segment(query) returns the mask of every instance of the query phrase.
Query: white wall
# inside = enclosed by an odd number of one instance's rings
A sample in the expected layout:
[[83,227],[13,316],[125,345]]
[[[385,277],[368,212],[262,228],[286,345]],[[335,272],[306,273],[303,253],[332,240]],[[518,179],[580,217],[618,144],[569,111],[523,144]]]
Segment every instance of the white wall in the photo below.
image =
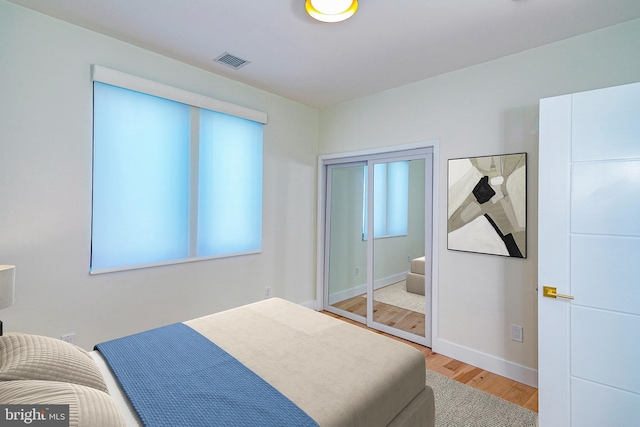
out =
[[[434,139],[440,139],[439,238],[439,268],[437,317],[438,329],[434,337],[434,349],[505,375],[535,384],[537,364],[537,180],[538,102],[540,98],[609,86],[640,81],[640,19],[627,23],[443,75],[321,110],[319,152],[323,154],[360,150]],[[522,260],[486,255],[447,251],[446,231],[447,189],[447,159],[516,152],[528,152],[528,259]],[[523,325],[524,344],[509,340],[509,324]]]
[[[301,303],[315,300],[315,188],[317,152],[318,111],[273,95],[0,0],[0,264],[16,264],[16,304],[0,313],[7,331],[21,331],[57,337],[67,332],[76,332],[78,344],[88,349],[98,342],[169,323],[185,320],[262,299],[265,286],[271,286],[273,295]],[[94,63],[230,102],[267,112],[270,119],[264,130],[263,254],[94,276],[89,276],[91,202],[92,92],[90,65]]]

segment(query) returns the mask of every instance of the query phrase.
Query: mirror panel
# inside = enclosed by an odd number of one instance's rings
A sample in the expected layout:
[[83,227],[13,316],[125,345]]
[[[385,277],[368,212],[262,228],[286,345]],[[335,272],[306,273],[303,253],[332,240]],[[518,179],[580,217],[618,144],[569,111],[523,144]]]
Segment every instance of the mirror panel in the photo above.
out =
[[338,309],[347,311],[366,318],[367,262],[367,252],[366,241],[363,240],[364,187],[365,165],[352,166],[334,166],[329,169],[329,192],[327,217],[329,221],[328,248],[328,282],[326,287],[328,291],[328,304]]
[[373,191],[367,194],[373,195],[373,274],[374,278],[373,295],[373,321],[423,337],[425,336],[425,220],[425,159],[420,159],[374,163],[373,168]]

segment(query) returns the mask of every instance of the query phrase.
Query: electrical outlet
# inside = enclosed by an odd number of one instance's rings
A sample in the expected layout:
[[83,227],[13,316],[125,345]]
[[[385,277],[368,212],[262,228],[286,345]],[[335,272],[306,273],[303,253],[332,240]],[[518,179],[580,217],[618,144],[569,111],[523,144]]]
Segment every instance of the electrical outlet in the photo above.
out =
[[265,287],[264,296],[265,300],[266,299],[271,297],[271,287]]
[[355,275],[358,276],[359,276],[360,272],[360,268],[358,267],[356,267],[355,270]]
[[511,340],[519,342],[523,342],[523,330],[522,326],[515,325],[511,325]]
[[61,340],[69,343],[74,344],[76,343],[76,334],[74,333],[70,333],[61,336]]

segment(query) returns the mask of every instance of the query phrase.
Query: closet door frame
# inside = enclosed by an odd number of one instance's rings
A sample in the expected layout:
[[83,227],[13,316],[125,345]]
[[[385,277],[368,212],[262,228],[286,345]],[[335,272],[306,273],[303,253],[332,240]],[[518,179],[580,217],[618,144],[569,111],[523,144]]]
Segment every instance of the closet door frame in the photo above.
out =
[[[353,164],[361,162],[370,162],[425,158],[425,169],[427,169],[427,155],[431,155],[431,186],[425,197],[425,239],[430,238],[430,248],[425,244],[425,253],[430,255],[431,271],[431,292],[426,292],[427,305],[425,311],[425,323],[428,323],[423,337],[381,324],[374,321],[372,295],[373,289],[371,276],[372,272],[373,244],[368,245],[367,265],[368,301],[367,315],[364,321],[368,326],[423,345],[431,347],[432,337],[436,336],[438,326],[437,305],[438,288],[437,284],[438,270],[438,206],[439,170],[438,140],[432,140],[419,143],[352,152],[323,155],[318,158],[318,181],[317,274],[316,287],[317,291],[316,310],[336,311],[330,310],[327,298],[327,288],[328,272],[327,259],[329,247],[328,241],[329,221],[327,208],[328,204],[329,166]],[[342,311],[338,314],[359,322],[363,321],[362,316],[346,315]]]

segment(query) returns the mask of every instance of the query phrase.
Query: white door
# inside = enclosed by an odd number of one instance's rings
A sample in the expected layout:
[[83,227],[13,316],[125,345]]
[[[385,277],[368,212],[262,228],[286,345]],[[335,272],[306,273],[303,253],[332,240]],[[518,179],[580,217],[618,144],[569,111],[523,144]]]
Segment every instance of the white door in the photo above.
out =
[[[540,100],[539,187],[539,296],[538,300],[539,336],[539,419],[542,427],[577,427],[640,426],[640,83]],[[571,296],[575,299],[544,297],[544,286],[556,288],[556,293]]]

